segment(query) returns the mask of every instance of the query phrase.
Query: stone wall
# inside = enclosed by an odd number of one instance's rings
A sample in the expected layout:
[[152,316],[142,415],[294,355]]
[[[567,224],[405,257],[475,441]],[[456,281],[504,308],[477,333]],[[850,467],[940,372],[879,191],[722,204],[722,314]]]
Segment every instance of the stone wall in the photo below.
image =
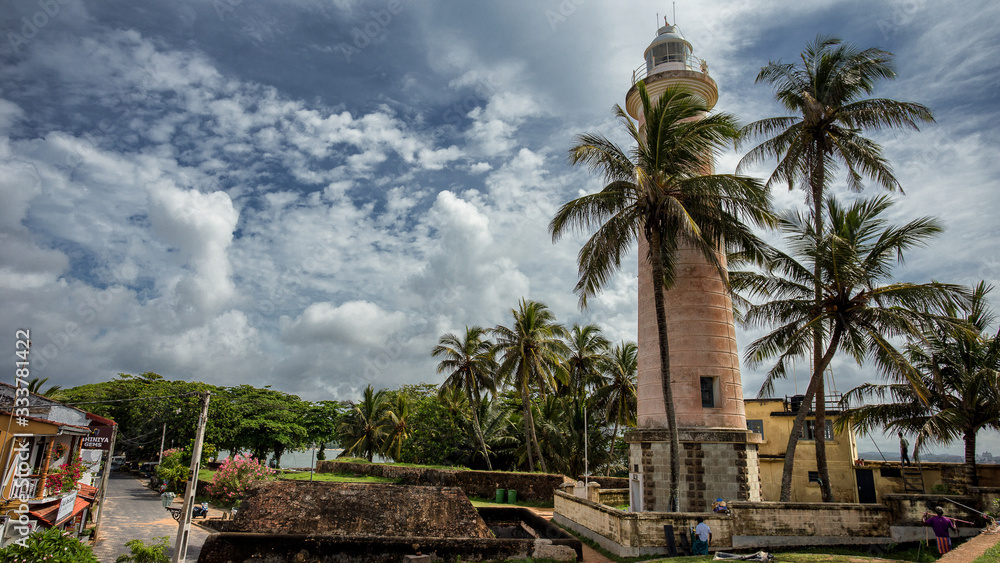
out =
[[[615,477],[596,475],[590,475],[589,481],[600,483],[602,489],[620,489],[629,487],[629,477]],[[584,481],[584,476],[580,476],[577,480]]]
[[682,545],[680,535],[689,532],[700,515],[713,531],[712,549],[731,545],[733,518],[727,515],[710,513],[679,513],[626,512],[560,491],[555,494],[553,521],[593,540],[609,551],[621,557],[634,557],[667,553],[667,543],[663,525],[673,525],[676,546]]
[[[682,429],[680,431],[680,467],[678,505],[683,512],[710,511],[716,498],[729,500],[760,501],[761,486],[756,444],[753,440],[759,440],[756,434],[742,430],[704,429]],[[633,429],[624,437],[629,446],[629,463],[642,487],[641,505],[635,507],[643,511],[668,512],[670,467],[669,433],[665,430]]]
[[776,503],[730,502],[731,515],[704,513],[626,512],[558,491],[555,496],[553,521],[569,528],[595,541],[616,555],[627,557],[667,553],[664,525],[673,525],[676,545],[680,545],[680,535],[694,526],[696,517],[702,516],[713,531],[712,549],[752,549],[820,545],[866,545],[892,543],[890,524],[892,513],[888,507],[877,505],[826,503]]
[[966,506],[977,504],[976,497],[953,495],[925,495],[903,494],[888,494],[883,496],[883,503],[891,510],[893,524],[898,525],[922,525],[922,518],[925,513],[933,513],[935,507],[940,506],[944,509],[947,516],[973,522],[977,522],[978,514],[946,500],[946,498]]
[[460,489],[445,487],[413,487],[401,485],[289,481],[269,481],[254,485],[228,528],[230,532],[283,534],[315,534],[349,536],[388,536],[489,538],[493,535]]
[[599,498],[601,503],[612,507],[629,504],[629,488],[615,489],[609,489],[601,488],[599,491]]
[[317,472],[328,473],[368,475],[394,479],[405,485],[426,485],[462,488],[466,495],[493,499],[497,488],[516,490],[518,500],[539,501],[548,501],[552,499],[554,490],[564,483],[572,483],[572,480],[562,475],[552,474],[462,470],[452,470],[404,467],[385,464],[345,462],[331,460],[317,462]]
[[892,515],[891,510],[882,505],[845,503],[791,503],[769,502],[763,503],[732,502],[728,503],[733,515],[733,548],[784,547],[815,545],[859,545],[890,542],[890,523]]
[[199,563],[231,563],[239,561],[262,560],[273,563],[328,562],[403,562],[408,555],[431,555],[435,560],[454,561],[502,560],[507,559],[523,560],[529,557],[537,559],[582,560],[582,543],[558,527],[525,508],[511,507],[480,508],[479,514],[491,529],[511,532],[500,538],[463,538],[393,537],[362,535],[350,537],[314,534],[233,533],[230,529],[232,521],[208,520],[210,527],[223,533],[210,535],[201,551]]

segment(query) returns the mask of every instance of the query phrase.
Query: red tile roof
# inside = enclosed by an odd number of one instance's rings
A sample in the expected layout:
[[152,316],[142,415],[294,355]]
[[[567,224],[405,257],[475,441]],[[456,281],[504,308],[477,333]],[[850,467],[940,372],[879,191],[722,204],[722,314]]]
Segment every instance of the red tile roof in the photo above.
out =
[[38,506],[33,510],[29,510],[30,514],[34,516],[50,527],[60,525],[73,517],[85,508],[91,505],[91,501],[78,497],[77,497],[71,514],[58,522],[53,522],[58,513],[60,503],[58,500],[43,506]]

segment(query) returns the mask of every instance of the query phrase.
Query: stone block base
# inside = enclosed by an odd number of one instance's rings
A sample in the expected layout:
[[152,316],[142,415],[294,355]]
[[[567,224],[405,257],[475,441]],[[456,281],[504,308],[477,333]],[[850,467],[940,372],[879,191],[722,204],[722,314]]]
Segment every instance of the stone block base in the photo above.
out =
[[[684,512],[710,512],[717,497],[728,501],[760,501],[760,477],[757,449],[758,435],[745,430],[697,428],[680,430],[680,465],[678,510]],[[625,439],[629,443],[630,501],[634,511],[669,512],[669,482],[671,471],[668,431],[661,429],[637,429],[627,433]]]

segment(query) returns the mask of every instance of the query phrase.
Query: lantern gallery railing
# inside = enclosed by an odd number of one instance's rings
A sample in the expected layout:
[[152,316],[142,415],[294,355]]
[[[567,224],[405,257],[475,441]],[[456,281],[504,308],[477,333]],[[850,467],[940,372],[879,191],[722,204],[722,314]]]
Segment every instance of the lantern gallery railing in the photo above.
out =
[[[686,55],[671,54],[663,57],[656,57],[651,67],[648,62],[643,63],[633,71],[632,80],[633,86],[639,81],[658,71],[669,70],[693,70],[708,75],[708,66],[706,61],[692,55]],[[662,68],[663,65],[672,65],[665,68]]]

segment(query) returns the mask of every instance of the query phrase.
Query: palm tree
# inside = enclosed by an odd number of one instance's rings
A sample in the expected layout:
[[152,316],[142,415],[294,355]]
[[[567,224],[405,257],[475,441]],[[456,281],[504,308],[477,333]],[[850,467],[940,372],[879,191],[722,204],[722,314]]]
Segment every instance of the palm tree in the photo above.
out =
[[[486,451],[484,455],[488,460],[491,455],[503,457],[518,448],[518,440],[512,431],[516,431],[510,420],[510,410],[499,400],[493,400],[485,399],[479,404],[477,418],[481,428],[469,434],[481,436],[486,445]],[[473,443],[466,449],[470,451],[470,467],[476,456],[480,454],[480,447],[478,443]]]
[[339,457],[362,455],[371,463],[375,453],[381,450],[387,431],[384,416],[388,403],[386,391],[382,389],[375,391],[370,383],[364,390],[362,400],[354,405],[349,420],[341,424],[339,430],[341,437],[341,443],[348,445]]
[[473,427],[488,468],[492,472],[492,466],[481,430],[478,413],[484,390],[495,396],[496,389],[493,375],[497,367],[492,343],[485,338],[487,330],[479,326],[467,327],[464,340],[451,333],[443,335],[432,351],[432,357],[444,357],[437,367],[437,373],[450,372],[448,377],[439,388],[443,392],[447,389],[461,389],[465,394],[471,408]]
[[[775,99],[795,116],[766,118],[747,125],[741,132],[741,138],[767,138],[740,160],[737,171],[760,162],[776,159],[778,164],[766,184],[787,183],[790,189],[800,182],[812,207],[813,228],[820,237],[823,233],[823,204],[827,183],[840,163],[847,169],[847,186],[856,191],[862,190],[862,177],[867,176],[889,192],[901,188],[879,145],[862,135],[864,130],[875,131],[888,128],[918,128],[918,121],[929,122],[934,120],[929,109],[923,105],[886,99],[862,99],[872,93],[880,80],[895,78],[891,53],[874,48],[861,50],[834,37],[820,35],[800,54],[801,64],[771,62],[759,72],[755,82],[765,82],[775,87]],[[822,356],[823,326],[816,326],[812,349],[813,365],[812,382],[816,387],[816,424],[822,428],[825,421],[825,394],[821,369],[817,368]],[[824,501],[832,501],[827,468],[824,437],[821,432],[816,441],[817,464],[821,478]],[[818,305],[821,299],[821,289],[817,284],[814,288],[814,299]]]
[[533,390],[537,389],[543,394],[554,387],[554,373],[566,351],[566,345],[559,339],[566,334],[565,329],[555,321],[555,317],[545,304],[534,301],[528,301],[522,298],[517,310],[512,309],[513,323],[511,327],[499,326],[491,330],[496,339],[496,348],[501,357],[498,371],[519,393],[523,413],[528,464],[530,471],[534,471],[534,453],[538,454],[539,465],[544,473],[548,471],[537,440],[531,406]]
[[577,397],[585,396],[587,387],[593,387],[600,379],[599,367],[605,361],[610,342],[601,335],[601,330],[595,323],[582,326],[575,324],[571,330],[566,340],[568,351],[567,355],[561,367],[565,373],[566,384],[563,388],[567,394]]
[[[830,217],[830,233],[820,236],[808,218],[798,214],[788,215],[780,224],[793,251],[792,255],[774,250],[764,274],[733,277],[734,288],[748,291],[749,296],[771,298],[766,302],[749,306],[743,321],[750,326],[778,325],[770,333],[753,342],[745,353],[748,366],[754,368],[770,358],[778,357],[762,385],[760,396],[771,394],[775,379],[786,376],[790,360],[805,354],[812,347],[814,331],[824,335],[824,348],[815,367],[820,376],[811,378],[788,440],[782,479],[781,502],[790,502],[794,454],[804,421],[824,371],[838,351],[846,352],[860,364],[867,358],[874,360],[883,371],[898,368],[906,363],[890,340],[915,334],[920,324],[931,316],[927,309],[958,291],[958,287],[939,284],[888,283],[893,265],[902,261],[905,251],[923,244],[942,230],[936,220],[924,217],[902,226],[889,226],[881,215],[893,204],[889,198],[879,197],[842,207],[832,198],[826,199],[826,210]],[[813,289],[818,285],[821,290],[820,303],[816,303]],[[830,480],[821,476],[826,487]]]
[[410,437],[412,433],[411,429],[407,424],[412,412],[411,403],[407,395],[402,392],[398,392],[395,397],[395,402],[386,408],[384,417],[386,433],[381,450],[383,454],[389,455],[396,462],[401,462],[401,447]]
[[[971,298],[967,303],[957,300],[948,301],[941,311],[941,319],[933,319],[923,324],[920,338],[911,338],[906,348],[906,354],[928,396],[927,402],[922,401],[907,374],[896,371],[890,373],[891,384],[865,384],[850,391],[844,401],[861,402],[862,406],[846,410],[841,425],[849,423],[862,434],[885,428],[918,435],[916,449],[928,440],[947,444],[960,437],[965,443],[965,482],[972,487],[978,484],[975,459],[977,433],[983,429],[1000,429],[1000,330],[993,334],[987,332],[997,318],[990,308],[986,297],[993,287],[981,282],[972,289]],[[894,399],[892,403],[864,404],[873,397],[883,401],[887,395]]]
[[[635,342],[623,342],[611,349],[602,366],[605,379],[596,392],[594,399],[595,407],[604,414],[605,420],[614,421],[614,429],[611,440],[609,459],[614,459],[614,449],[620,426],[635,426],[636,422],[637,396],[636,391],[637,357],[638,349]],[[610,475],[610,462],[607,466],[607,474]]]
[[727,279],[718,251],[740,250],[754,255],[758,242],[743,221],[744,217],[759,225],[770,225],[769,196],[759,181],[736,175],[706,174],[708,158],[736,137],[738,129],[735,117],[723,113],[709,114],[703,101],[681,88],[667,88],[654,106],[643,83],[637,85],[644,113],[644,128],[641,132],[619,105],[614,112],[636,146],[627,153],[602,135],[581,134],[569,155],[574,164],[584,163],[601,174],[608,183],[600,192],[586,195],[564,204],[549,224],[554,242],[570,231],[596,231],[578,253],[580,279],[575,289],[582,309],[586,307],[588,298],[598,293],[619,268],[623,257],[640,237],[647,245],[646,259],[650,265],[656,315],[662,389],[670,438],[671,475],[669,506],[676,509],[680,468],[679,438],[670,379],[669,348],[663,292],[674,281],[674,260],[680,245],[696,248]]
[[61,401],[67,399],[68,395],[62,389],[61,385],[52,385],[43,392],[42,388],[48,380],[48,377],[39,379],[37,377],[30,380],[27,388],[30,394],[41,396],[56,401]]

